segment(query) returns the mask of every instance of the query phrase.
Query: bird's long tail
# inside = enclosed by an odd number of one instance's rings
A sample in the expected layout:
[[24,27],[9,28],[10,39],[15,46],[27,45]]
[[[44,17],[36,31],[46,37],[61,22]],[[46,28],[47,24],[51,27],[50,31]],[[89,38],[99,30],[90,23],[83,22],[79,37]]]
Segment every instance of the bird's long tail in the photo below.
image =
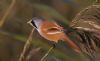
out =
[[81,53],[81,50],[79,46],[66,35],[63,37],[63,41],[66,43],[67,43],[68,46],[72,48],[72,49],[78,53]]

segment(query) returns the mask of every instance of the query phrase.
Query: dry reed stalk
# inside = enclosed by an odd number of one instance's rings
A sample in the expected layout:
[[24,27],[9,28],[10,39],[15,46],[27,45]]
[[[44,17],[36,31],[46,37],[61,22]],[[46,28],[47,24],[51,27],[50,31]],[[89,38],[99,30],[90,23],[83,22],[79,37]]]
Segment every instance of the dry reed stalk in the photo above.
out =
[[4,14],[5,15],[1,18],[0,25],[0,29],[2,27],[6,19],[13,8],[16,2],[16,0],[12,0],[11,4],[10,5]]
[[28,50],[29,45],[32,40],[32,36],[34,31],[34,28],[33,28],[25,44],[22,52],[20,56],[18,61],[22,61],[26,52],[27,48]]
[[50,52],[54,47],[53,45],[47,52],[41,59],[40,61],[44,61],[44,60],[48,55]]

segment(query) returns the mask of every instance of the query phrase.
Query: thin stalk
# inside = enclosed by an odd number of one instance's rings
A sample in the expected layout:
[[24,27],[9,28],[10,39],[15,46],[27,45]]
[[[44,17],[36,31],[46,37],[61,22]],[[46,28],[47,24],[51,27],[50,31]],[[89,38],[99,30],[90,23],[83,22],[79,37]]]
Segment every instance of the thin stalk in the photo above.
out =
[[11,4],[10,5],[4,14],[4,15],[1,20],[0,23],[0,29],[2,27],[6,19],[9,15],[9,14],[14,6],[16,1],[17,0],[12,0]]
[[54,47],[53,45],[47,52],[41,59],[40,61],[44,61],[44,60],[48,55],[50,52]]
[[18,61],[22,61],[26,52],[26,51],[29,47],[31,40],[32,42],[32,37],[34,30],[34,28],[33,28],[25,44],[22,52],[20,56]]

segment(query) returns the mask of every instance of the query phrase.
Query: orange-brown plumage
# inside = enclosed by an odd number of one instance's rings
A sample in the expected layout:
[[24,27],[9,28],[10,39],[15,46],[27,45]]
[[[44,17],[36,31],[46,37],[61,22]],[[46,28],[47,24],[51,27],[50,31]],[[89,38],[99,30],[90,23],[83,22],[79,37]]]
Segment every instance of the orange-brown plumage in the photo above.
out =
[[77,52],[81,52],[81,51],[77,44],[75,43],[71,40],[70,39],[67,35],[66,36],[63,30],[65,30],[55,22],[54,21],[50,21],[37,18],[33,19],[35,20],[31,20],[34,21],[34,22],[35,23],[31,22],[31,25],[35,25],[37,30],[40,34],[41,36],[50,41],[56,42],[56,43],[60,40],[62,40],[67,44],[73,49],[75,49],[73,50]]

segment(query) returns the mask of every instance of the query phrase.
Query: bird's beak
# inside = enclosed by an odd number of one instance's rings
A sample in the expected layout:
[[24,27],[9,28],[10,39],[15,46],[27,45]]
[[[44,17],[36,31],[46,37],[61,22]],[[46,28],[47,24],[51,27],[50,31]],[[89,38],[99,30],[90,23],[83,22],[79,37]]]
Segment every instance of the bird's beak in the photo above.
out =
[[32,27],[37,28],[35,24],[33,22],[32,24],[32,19],[27,22],[27,23],[31,25]]
[[33,28],[34,27],[31,22],[33,20],[30,20],[26,23],[30,24]]
[[32,20],[30,20],[26,23],[30,24]]

